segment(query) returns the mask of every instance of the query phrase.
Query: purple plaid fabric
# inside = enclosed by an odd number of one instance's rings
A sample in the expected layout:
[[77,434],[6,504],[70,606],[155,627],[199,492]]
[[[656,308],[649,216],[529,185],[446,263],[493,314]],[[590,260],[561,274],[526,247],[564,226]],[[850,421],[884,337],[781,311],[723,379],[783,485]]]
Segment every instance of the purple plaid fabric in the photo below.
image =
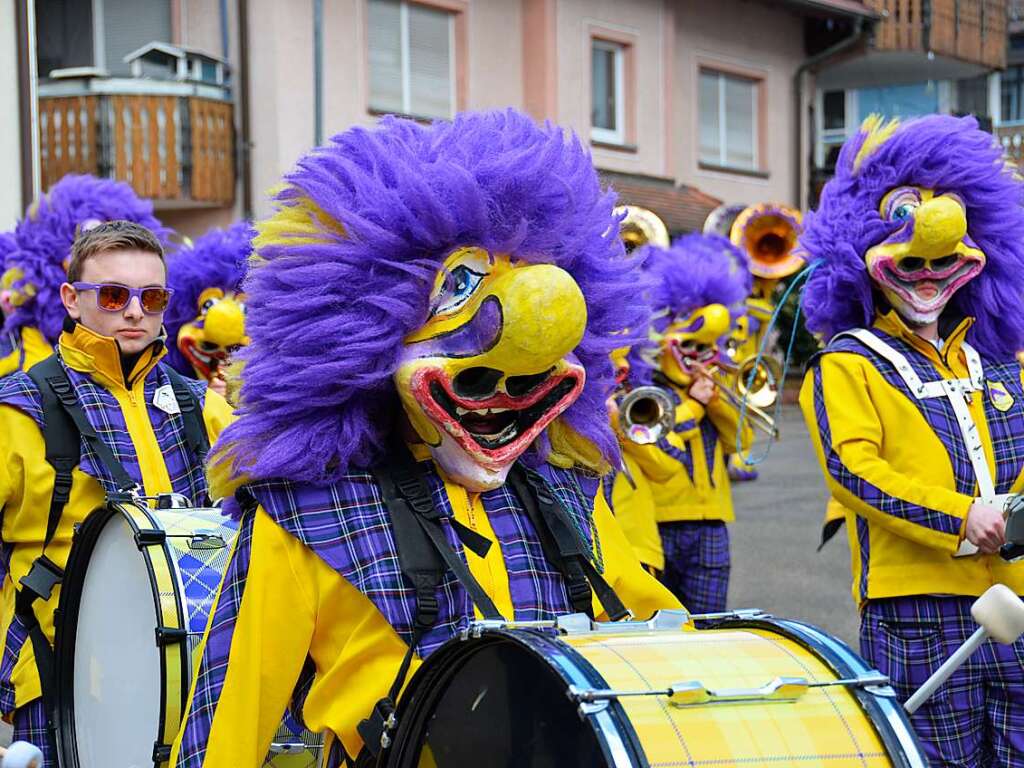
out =
[[[344,481],[326,487],[299,486],[283,481],[259,482],[250,489],[270,516],[309,547],[370,599],[403,639],[411,642],[415,609],[415,595],[402,574],[387,511],[372,475],[353,471]],[[544,559],[537,536],[510,487],[505,485],[480,495],[504,557],[517,620],[543,620],[568,611],[570,604],[560,573]],[[467,592],[449,572],[440,586],[440,612],[432,630],[425,634],[417,649],[423,658],[467,626],[474,613]],[[589,547],[592,503],[571,471],[544,468],[540,470],[557,498],[564,504]],[[447,520],[453,514],[441,478],[432,469],[425,475],[436,509],[440,510],[445,536],[456,551],[462,554],[462,546]]]
[[[144,383],[144,395],[148,414],[168,472],[173,490],[186,496],[197,504],[208,503],[203,462],[191,452],[186,442],[183,417],[179,414],[169,415],[151,404],[158,387],[171,385],[164,363],[159,363],[148,374]],[[87,419],[131,477],[142,485],[142,477],[138,458],[122,412],[113,394],[86,375],[65,367]],[[40,396],[31,379],[22,371],[0,379],[0,403],[20,409],[35,420],[42,429],[43,419]],[[13,710],[15,693],[10,677],[28,635],[21,621],[15,617],[8,630],[0,663],[0,711],[7,713]],[[117,491],[116,483],[83,440],[80,470],[97,480],[107,492]],[[206,388],[204,383],[185,379],[203,408]],[[5,578],[12,549],[17,544],[3,543],[0,550]]]
[[57,750],[53,733],[47,724],[46,714],[42,699],[37,699],[15,710],[13,722],[13,741],[25,741],[38,747],[43,752],[43,765],[39,768],[58,768]]
[[[248,487],[266,512],[369,598],[407,643],[412,639],[416,595],[401,572],[388,513],[372,475],[353,471],[342,481],[326,487],[301,486],[282,481],[261,482]],[[511,488],[504,486],[480,495],[504,558],[517,620],[543,620],[571,611],[571,607],[561,575],[544,559],[539,540]],[[177,768],[200,768],[218,697],[224,683],[236,617],[242,600],[250,555],[253,515],[244,517],[235,554],[226,573],[198,673],[194,696],[184,729]],[[567,509],[579,533],[591,547],[591,512],[598,481],[573,472],[546,466],[539,469],[549,488]],[[439,587],[440,612],[434,625],[416,649],[423,659],[472,621],[473,610],[467,593],[449,572]],[[436,507],[445,519],[453,514],[441,479],[432,468],[425,476]],[[462,556],[462,545],[446,519],[442,523],[449,544]],[[340,757],[333,751],[326,765],[340,765]]]
[[[988,425],[995,461],[996,470],[994,480],[997,494],[1009,492],[1024,466],[1024,442],[1021,438],[1024,433],[1024,388],[1021,384],[1021,368],[1017,360],[1000,363],[983,360],[986,384],[986,391],[980,394],[984,399],[986,421]],[[1005,411],[997,409],[987,386],[993,383],[1001,384],[1013,400],[1012,406]]]
[[730,568],[729,536],[727,526],[723,521],[702,520],[660,523],[659,527],[665,558],[665,566],[661,580],[676,596],[691,613],[706,613],[723,611],[726,607]]
[[[989,640],[910,718],[932,766],[967,768],[995,766],[1024,766],[1024,638],[1007,647]],[[868,601],[861,613],[861,654],[891,680],[900,701],[905,701],[977,628],[969,612],[973,597],[912,596]]]
[[214,615],[207,629],[206,642],[197,673],[194,693],[186,718],[176,768],[200,768],[204,759],[207,739],[211,727],[216,706],[226,675],[229,655],[234,629],[244,592],[250,559],[254,516],[249,514],[243,518],[231,560],[225,574]]
[[[822,444],[826,457],[826,466],[829,473],[836,481],[861,500],[880,511],[947,534],[958,535],[962,521],[958,517],[917,505],[889,495],[846,468],[832,445],[830,424],[824,401],[820,366],[814,368],[814,395],[815,413]],[[963,493],[971,493],[970,489],[960,488],[969,482],[973,489],[974,476],[957,426],[954,421],[950,426],[956,433],[958,444],[964,452],[965,467],[951,456],[959,490]],[[931,423],[947,447],[951,444],[943,431]],[[890,382],[895,388],[905,391],[901,378],[898,387],[896,382]],[[925,416],[935,413],[935,409],[925,409]],[[941,399],[949,407],[945,398],[934,398],[935,403]],[[934,379],[937,374],[933,371],[928,380]]]
[[[715,453],[715,448],[719,440],[718,431],[709,418],[703,418],[699,425],[699,437],[703,444],[707,474],[713,487],[714,484],[713,476]],[[693,449],[689,446],[696,437],[686,441],[683,448],[678,448],[663,437],[656,443],[662,451],[682,464],[692,484],[694,481]],[[673,431],[678,434],[690,431],[698,427],[697,421],[693,419],[689,419],[676,423],[673,427]],[[666,391],[670,393],[677,406],[682,402],[677,392],[669,386],[665,386]]]

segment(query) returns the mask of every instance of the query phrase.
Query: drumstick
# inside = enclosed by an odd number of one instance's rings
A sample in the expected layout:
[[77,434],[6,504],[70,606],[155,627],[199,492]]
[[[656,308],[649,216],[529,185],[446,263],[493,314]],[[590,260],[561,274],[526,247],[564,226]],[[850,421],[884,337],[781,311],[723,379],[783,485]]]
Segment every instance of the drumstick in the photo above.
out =
[[16,741],[6,748],[0,746],[0,767],[5,768],[43,768],[43,755],[39,748],[27,742],[21,741]]

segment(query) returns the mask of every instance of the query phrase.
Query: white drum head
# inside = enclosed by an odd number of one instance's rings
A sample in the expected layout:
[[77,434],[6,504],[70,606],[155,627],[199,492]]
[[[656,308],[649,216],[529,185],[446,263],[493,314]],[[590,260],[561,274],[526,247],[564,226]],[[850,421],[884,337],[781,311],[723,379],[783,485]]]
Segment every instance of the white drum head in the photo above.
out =
[[136,545],[131,527],[122,515],[114,514],[99,535],[87,569],[82,589],[74,651],[74,721],[79,768],[153,768],[153,746],[158,739],[157,725],[161,722],[161,661],[155,635],[158,620],[150,578],[144,557]]

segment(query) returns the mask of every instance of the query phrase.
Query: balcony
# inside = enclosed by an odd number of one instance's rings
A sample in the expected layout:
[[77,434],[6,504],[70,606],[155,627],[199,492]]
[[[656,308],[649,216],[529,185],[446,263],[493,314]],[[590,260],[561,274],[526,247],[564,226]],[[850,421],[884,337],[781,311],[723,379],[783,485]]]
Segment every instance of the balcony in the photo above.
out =
[[882,16],[876,27],[875,47],[876,51],[917,52],[952,59],[989,68],[1001,68],[1005,66],[1008,9],[1006,0],[865,0],[865,4]]
[[189,84],[145,80],[84,77],[80,79],[56,80],[39,85],[40,166],[44,191],[66,173],[88,173],[129,183],[139,195],[153,200],[157,209],[223,207],[234,203],[235,177],[233,104],[222,97],[220,89]]

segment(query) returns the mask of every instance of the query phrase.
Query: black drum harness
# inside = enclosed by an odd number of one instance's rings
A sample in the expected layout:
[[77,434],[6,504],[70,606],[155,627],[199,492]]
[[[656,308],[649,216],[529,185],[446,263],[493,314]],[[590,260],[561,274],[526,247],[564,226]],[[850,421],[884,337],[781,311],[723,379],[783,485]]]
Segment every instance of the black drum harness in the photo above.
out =
[[[70,496],[74,470],[79,464],[83,439],[117,484],[118,493],[106,493],[106,502],[130,502],[137,492],[137,485],[88,421],[58,354],[55,353],[26,371],[40,393],[43,419],[42,433],[46,451],[46,460],[53,468],[55,473],[44,541],[40,556],[35,559],[28,573],[20,579],[15,598],[15,615],[25,627],[31,641],[38,671],[43,702],[51,728],[56,710],[55,652],[47,639],[35,614],[34,605],[37,600],[49,601],[55,586],[62,582],[63,569],[47,557],[45,552],[53,537]],[[179,373],[167,365],[167,372],[183,419],[186,443],[200,460],[204,460],[209,450],[209,444],[198,400]]]
[[[407,676],[416,647],[436,621],[439,611],[436,591],[450,569],[486,620],[504,620],[487,594],[471,573],[462,557],[449,545],[441,525],[442,516],[435,507],[421,470],[404,445],[393,447],[384,463],[372,471],[390,516],[401,570],[415,590],[416,604],[413,631],[408,648],[387,696],[376,703],[369,717],[363,720],[357,729],[365,745],[356,759],[346,758],[350,765],[366,766],[382,764],[397,722],[395,715],[397,699]],[[568,513],[537,471],[516,463],[510,471],[507,480],[538,535],[544,556],[563,576],[573,612],[585,613],[593,618],[592,593],[596,595],[610,619],[617,620],[627,617],[629,612],[593,563],[590,547],[574,526]],[[452,518],[447,519],[464,545],[482,558],[487,552],[492,542]]]

